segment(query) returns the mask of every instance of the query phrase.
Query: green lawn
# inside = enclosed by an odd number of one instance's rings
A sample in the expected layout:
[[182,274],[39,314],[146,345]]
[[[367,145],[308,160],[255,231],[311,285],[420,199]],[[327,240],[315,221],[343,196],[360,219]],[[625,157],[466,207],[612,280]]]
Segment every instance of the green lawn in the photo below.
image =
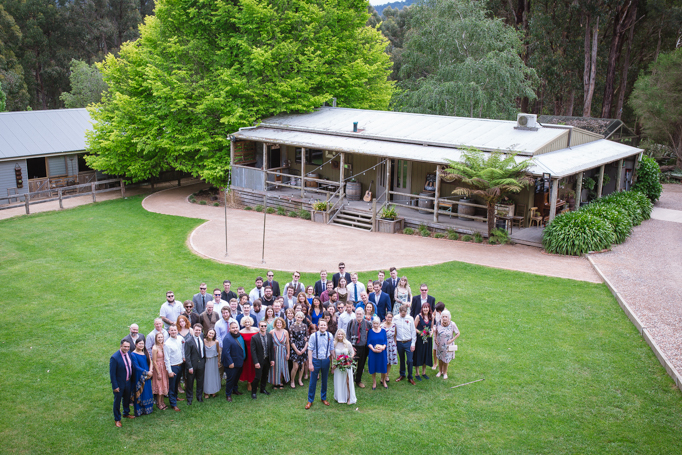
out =
[[[358,405],[323,407],[318,400],[310,411],[304,411],[307,389],[279,391],[254,402],[245,394],[229,405],[222,397],[189,407],[181,401],[182,413],[165,411],[124,423],[123,429],[114,428],[107,361],[133,321],[147,334],[169,288],[181,299],[190,298],[203,280],[213,287],[230,277],[234,285],[250,286],[263,271],[219,264],[193,256],[184,245],[189,232],[202,221],[148,213],[141,208],[139,197],[76,208],[59,213],[47,213],[0,221],[0,307],[5,314],[0,323],[0,433],[3,452],[16,453],[206,453],[412,453],[617,453],[682,453],[682,396],[604,286],[456,263],[402,270],[416,289],[419,282],[428,282],[431,294],[445,301],[461,331],[458,356],[450,368],[449,381],[433,379],[413,385],[392,383],[388,391],[357,390]],[[481,378],[486,381],[455,389],[448,387]],[[291,275],[283,270],[275,275],[283,283]],[[318,277],[303,273],[302,281],[309,284]],[[329,269],[345,258],[329,258]],[[362,283],[375,273],[360,273]]]

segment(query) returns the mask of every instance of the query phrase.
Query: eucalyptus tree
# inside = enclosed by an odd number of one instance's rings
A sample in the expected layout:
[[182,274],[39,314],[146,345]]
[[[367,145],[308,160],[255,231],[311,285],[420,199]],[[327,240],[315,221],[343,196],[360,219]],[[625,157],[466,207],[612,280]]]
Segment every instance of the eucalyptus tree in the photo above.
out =
[[482,2],[474,0],[426,0],[412,7],[411,28],[405,39],[405,45],[402,55],[401,80],[399,87],[403,90],[394,98],[394,108],[402,111],[490,118],[514,118],[517,111],[517,100],[527,96],[531,100],[536,97],[534,90],[538,80],[535,71],[527,67],[520,56],[524,50],[518,33],[499,19],[490,17]]

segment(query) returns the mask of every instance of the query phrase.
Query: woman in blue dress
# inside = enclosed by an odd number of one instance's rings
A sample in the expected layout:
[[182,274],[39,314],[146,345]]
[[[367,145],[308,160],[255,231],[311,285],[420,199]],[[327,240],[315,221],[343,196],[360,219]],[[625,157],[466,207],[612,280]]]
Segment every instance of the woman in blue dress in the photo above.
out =
[[321,317],[323,316],[324,308],[321,301],[319,297],[314,297],[313,300],[312,305],[310,308],[309,313],[312,323],[317,327],[318,324]]
[[380,327],[381,321],[375,316],[372,320],[372,330],[369,331],[367,337],[367,345],[369,349],[368,358],[369,368],[369,372],[372,376],[373,380],[372,390],[376,390],[376,373],[381,373],[381,382],[385,389],[389,389],[386,382],[387,365],[388,361],[386,348],[388,343],[386,330]]
[[136,417],[147,414],[151,414],[153,410],[154,398],[152,389],[151,378],[153,374],[153,368],[145,348],[145,339],[141,338],[136,342],[135,349],[131,356],[134,367],[134,375],[133,382],[134,386],[133,397],[134,411]]

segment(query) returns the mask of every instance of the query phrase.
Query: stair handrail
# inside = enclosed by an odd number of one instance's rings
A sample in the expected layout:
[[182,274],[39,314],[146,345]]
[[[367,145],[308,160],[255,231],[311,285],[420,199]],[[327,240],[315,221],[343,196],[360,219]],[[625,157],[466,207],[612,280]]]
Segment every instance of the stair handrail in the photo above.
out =
[[[331,224],[334,219],[341,209],[343,205],[343,200],[345,196],[344,192],[342,191],[340,192],[338,200],[328,209],[327,214],[331,214],[328,218],[327,224]],[[334,195],[338,192],[344,188],[344,183],[337,190]],[[338,206],[340,202],[341,206],[337,210],[337,204]],[[332,195],[329,200],[334,196]]]

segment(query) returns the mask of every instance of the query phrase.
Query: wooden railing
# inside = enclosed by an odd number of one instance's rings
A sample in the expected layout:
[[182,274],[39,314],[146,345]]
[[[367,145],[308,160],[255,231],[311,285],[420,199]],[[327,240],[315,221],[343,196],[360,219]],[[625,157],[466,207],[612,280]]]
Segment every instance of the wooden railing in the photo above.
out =
[[453,215],[457,214],[460,218],[469,218],[475,220],[487,222],[487,215],[483,217],[474,215],[460,214],[455,212],[455,206],[460,205],[486,209],[487,214],[487,206],[480,204],[465,202],[461,202],[458,200],[449,200],[446,198],[439,198],[438,201],[441,202],[445,201],[452,202],[453,206],[451,212],[440,210],[440,208],[435,206],[437,198],[433,197],[421,195],[416,195],[391,191],[389,191],[389,195],[397,195],[402,197],[415,198],[419,200],[430,200],[434,202],[434,207],[432,208],[415,206],[393,201],[390,201],[388,204],[422,211],[432,213],[436,212],[440,215]]
[[[7,200],[9,204],[11,199],[17,199],[23,197],[24,201],[23,203],[0,206],[0,210],[14,208],[24,206],[27,214],[30,214],[30,205],[44,203],[58,200],[61,210],[63,207],[63,200],[75,197],[85,196],[91,193],[93,202],[96,202],[96,194],[114,191],[120,191],[122,196],[125,197],[125,187],[123,179],[111,179],[89,183],[74,185],[52,189],[47,189],[4,197],[0,197],[0,201]],[[118,182],[120,186],[101,189],[97,189],[98,186],[109,184]],[[83,192],[78,192],[82,188],[87,188],[89,187],[91,191]],[[47,192],[48,198],[36,199],[44,196]],[[51,197],[54,192],[58,193],[56,197]]]

